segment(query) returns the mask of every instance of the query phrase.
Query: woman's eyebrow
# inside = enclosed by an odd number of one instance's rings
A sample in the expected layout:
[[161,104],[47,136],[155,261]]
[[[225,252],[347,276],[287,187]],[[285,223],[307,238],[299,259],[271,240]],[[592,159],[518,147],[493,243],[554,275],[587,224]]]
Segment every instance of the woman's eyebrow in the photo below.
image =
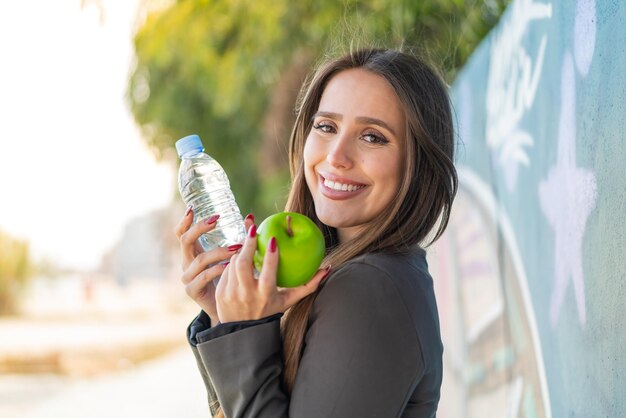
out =
[[384,128],[390,132],[395,136],[397,136],[396,132],[385,122],[382,120],[376,118],[361,116],[356,118],[357,122],[365,124],[370,124],[377,125]]
[[[395,136],[397,136],[396,132],[384,121],[376,118],[364,116],[356,117],[356,122],[364,124],[371,124],[379,126],[389,131]],[[313,115],[313,119],[317,117],[327,117],[331,119],[338,120],[342,120],[343,115],[333,112],[319,111]]]
[[324,111],[318,111],[313,115],[313,119],[317,117],[326,117],[337,120],[341,120],[342,119],[342,115],[337,113]]

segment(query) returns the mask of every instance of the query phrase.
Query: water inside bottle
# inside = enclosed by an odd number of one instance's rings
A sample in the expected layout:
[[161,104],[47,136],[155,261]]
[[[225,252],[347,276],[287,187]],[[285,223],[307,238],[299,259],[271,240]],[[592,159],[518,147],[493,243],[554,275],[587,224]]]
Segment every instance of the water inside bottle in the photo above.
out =
[[187,205],[192,205],[194,210],[194,223],[200,222],[217,213],[220,217],[214,230],[202,235],[199,240],[202,247],[205,251],[218,247],[223,247],[243,242],[246,234],[242,217],[230,188],[230,184],[226,175],[217,161],[205,154],[196,157],[183,159],[181,163],[179,182],[181,193]]

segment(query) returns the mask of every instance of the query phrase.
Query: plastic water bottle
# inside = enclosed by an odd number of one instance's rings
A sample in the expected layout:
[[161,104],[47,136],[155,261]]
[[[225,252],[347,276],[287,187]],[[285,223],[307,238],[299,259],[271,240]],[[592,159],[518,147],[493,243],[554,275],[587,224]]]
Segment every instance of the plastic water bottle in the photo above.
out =
[[220,164],[214,159],[205,153],[203,145],[198,135],[190,135],[176,141],[176,148],[181,161],[178,180],[180,194],[187,206],[192,205],[194,216],[194,223],[200,222],[215,214],[220,214],[215,229],[202,235],[199,240],[203,250],[208,251],[217,247],[222,247],[240,243],[245,239],[246,233],[243,219],[230,187],[230,183],[226,174]]

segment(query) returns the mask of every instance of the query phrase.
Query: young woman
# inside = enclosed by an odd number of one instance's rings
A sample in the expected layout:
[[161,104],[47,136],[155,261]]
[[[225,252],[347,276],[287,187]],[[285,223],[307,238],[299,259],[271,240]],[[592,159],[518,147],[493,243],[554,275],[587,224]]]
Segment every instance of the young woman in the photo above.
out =
[[[183,256],[183,280],[188,294],[203,310],[188,328],[188,337],[207,388],[212,413],[228,417],[435,417],[442,378],[442,346],[433,286],[422,247],[437,239],[445,229],[458,183],[453,162],[453,134],[450,105],[445,84],[428,66],[410,54],[394,50],[365,49],[354,52],[321,66],[303,90],[290,143],[292,187],[285,210],[304,213],[316,222],[325,234],[327,253],[322,268],[307,285],[291,289],[277,289],[275,274],[279,249],[273,241],[258,279],[254,277],[252,258],[256,247],[254,217],[247,216],[248,238],[240,245],[199,254],[195,245],[198,236],[214,228],[216,218],[192,226],[191,207],[176,228]],[[217,287],[211,282],[220,277]]]

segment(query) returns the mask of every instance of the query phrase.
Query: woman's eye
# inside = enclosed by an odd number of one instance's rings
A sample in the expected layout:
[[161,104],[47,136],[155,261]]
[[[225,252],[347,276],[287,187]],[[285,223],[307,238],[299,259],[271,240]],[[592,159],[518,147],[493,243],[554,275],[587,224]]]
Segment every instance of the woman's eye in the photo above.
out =
[[366,133],[362,135],[362,138],[367,142],[373,144],[385,144],[389,142],[384,136],[378,134],[370,133]]
[[320,131],[324,133],[333,133],[335,128],[332,124],[325,122],[319,122],[313,124],[313,128]]

